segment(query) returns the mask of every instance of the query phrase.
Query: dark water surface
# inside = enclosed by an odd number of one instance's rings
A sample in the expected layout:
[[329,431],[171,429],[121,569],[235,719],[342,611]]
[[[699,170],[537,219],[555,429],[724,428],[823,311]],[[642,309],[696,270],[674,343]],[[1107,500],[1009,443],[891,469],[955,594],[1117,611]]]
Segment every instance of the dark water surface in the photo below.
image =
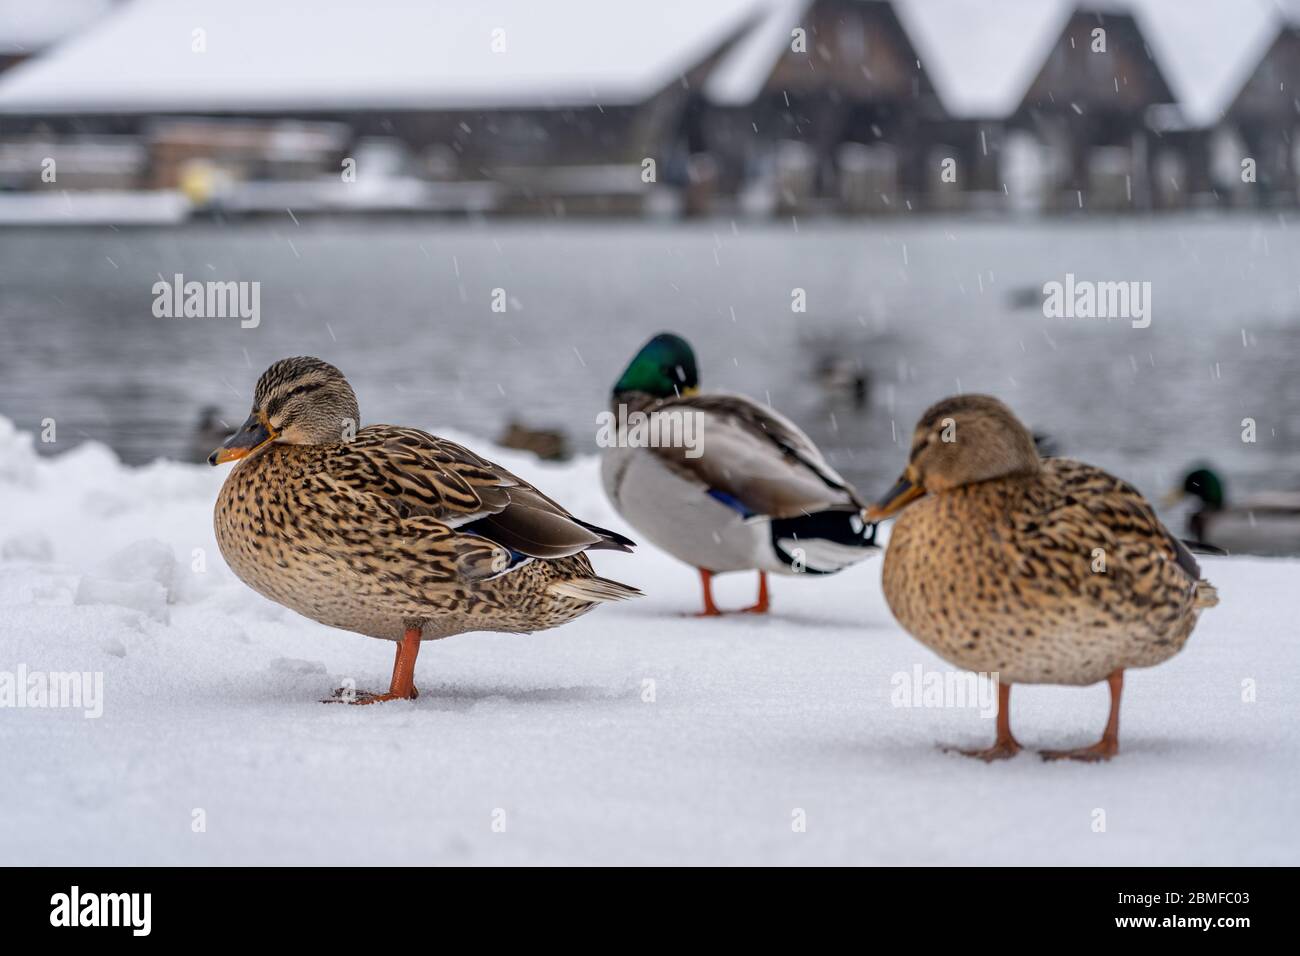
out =
[[[706,387],[741,391],[769,401],[805,427],[851,479],[872,495],[899,473],[910,427],[927,404],[956,390],[995,392],[1070,455],[1092,460],[1157,493],[1195,460],[1215,462],[1237,491],[1300,484],[1300,227],[1272,218],[1003,222],[942,221],[772,224],[488,223],[337,221],[296,223],[282,220],[164,230],[66,229],[0,233],[0,414],[33,431],[45,417],[57,421],[56,452],[88,438],[104,441],[130,463],[185,455],[200,407],[215,403],[233,426],[247,414],[256,377],[273,359],[311,353],[338,364],[357,389],[364,422],[388,421],[495,437],[511,415],[537,426],[561,426],[578,449],[591,449],[609,387],[634,350],[655,331],[674,329],[695,342]],[[1153,300],[1151,328],[1135,329],[1128,320],[1044,318],[1042,284],[1069,273],[1095,281],[1150,280]],[[244,330],[237,319],[154,318],[152,284],[177,273],[195,279],[261,282],[261,326]],[[870,377],[866,407],[820,384],[814,370],[832,357]],[[1240,441],[1245,417],[1257,420],[1258,442]],[[504,289],[510,311],[492,311],[493,289]],[[807,312],[791,311],[794,289],[806,290]]]

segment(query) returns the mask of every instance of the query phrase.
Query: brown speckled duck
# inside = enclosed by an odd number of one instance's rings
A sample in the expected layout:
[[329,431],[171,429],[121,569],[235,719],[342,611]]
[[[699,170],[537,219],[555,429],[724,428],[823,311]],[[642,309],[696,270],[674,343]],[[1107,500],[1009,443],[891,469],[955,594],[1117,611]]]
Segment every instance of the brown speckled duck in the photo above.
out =
[[989,396],[967,395],[942,400],[923,415],[914,432],[909,461],[900,481],[867,513],[873,521],[897,514],[883,568],[883,590],[893,614],[912,635],[956,667],[999,675],[998,735],[992,748],[961,752],[987,760],[1013,757],[1021,748],[1009,729],[1009,696],[1012,683],[1087,685],[1107,680],[1112,706],[1104,734],[1099,743],[1078,749],[1043,751],[1044,759],[1106,760],[1118,752],[1118,719],[1124,669],[1156,665],[1178,653],[1190,635],[1202,609],[1218,604],[1217,595],[1186,548],[1164,528],[1145,499],[1133,487],[1095,467],[1068,459],[1040,459],[1029,432],[1003,403]]
[[603,602],[639,595],[636,589],[596,576],[584,550],[632,550],[629,539],[579,520],[526,482],[461,446],[413,428],[379,425],[360,428],[356,395],[337,368],[316,358],[300,357],[275,362],[258,380],[251,415],[236,434],[209,457],[212,464],[241,459],[224,484],[215,507],[215,533],[224,558],[240,579],[259,593],[320,623],[398,643],[390,690],[383,694],[359,693],[352,702],[367,703],[415,697],[414,668],[420,642],[478,630],[524,633],[565,624]]

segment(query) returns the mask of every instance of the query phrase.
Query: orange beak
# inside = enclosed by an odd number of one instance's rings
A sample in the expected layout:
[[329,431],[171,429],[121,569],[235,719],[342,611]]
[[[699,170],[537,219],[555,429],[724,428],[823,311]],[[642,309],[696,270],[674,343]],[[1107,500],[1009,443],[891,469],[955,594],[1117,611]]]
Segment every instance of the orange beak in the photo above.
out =
[[209,456],[208,460],[211,465],[217,465],[247,457],[278,437],[270,427],[263,414],[259,411],[251,415],[244,423],[239,430]]
[[866,510],[866,520],[873,522],[878,522],[896,514],[912,501],[924,495],[925,489],[911,480],[905,472],[891,489],[879,500]]

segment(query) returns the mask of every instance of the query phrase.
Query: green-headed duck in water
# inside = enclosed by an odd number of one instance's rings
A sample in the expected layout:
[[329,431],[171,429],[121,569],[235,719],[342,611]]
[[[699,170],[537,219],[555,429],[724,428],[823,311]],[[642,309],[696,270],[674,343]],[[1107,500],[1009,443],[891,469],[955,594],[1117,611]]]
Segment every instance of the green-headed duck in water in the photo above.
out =
[[1187,527],[1194,544],[1231,553],[1266,555],[1300,555],[1300,491],[1271,491],[1255,493],[1235,503],[1230,502],[1225,481],[1214,469],[1206,465],[1197,465],[1185,475],[1181,484],[1162,500],[1166,508],[1191,497],[1200,504],[1188,517]]

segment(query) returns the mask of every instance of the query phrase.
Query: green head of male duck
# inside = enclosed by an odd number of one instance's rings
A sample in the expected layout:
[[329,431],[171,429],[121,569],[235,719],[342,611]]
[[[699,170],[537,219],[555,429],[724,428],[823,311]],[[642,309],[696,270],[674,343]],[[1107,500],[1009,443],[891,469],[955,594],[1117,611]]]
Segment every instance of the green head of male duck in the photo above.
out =
[[1185,477],[1181,487],[1175,489],[1162,501],[1167,507],[1188,496],[1199,499],[1208,510],[1222,510],[1226,503],[1226,495],[1223,481],[1216,472],[1206,466],[1200,466],[1190,471]]
[[237,432],[209,456],[209,464],[216,465],[254,455],[272,443],[291,444],[329,444],[350,440],[359,426],[359,410],[354,392],[337,367],[316,358],[303,356],[280,360],[269,367],[260,378],[255,389],[252,412]]
[[647,394],[656,398],[667,398],[691,394],[698,390],[699,378],[694,351],[686,340],[672,333],[660,333],[645,344],[627,367],[613,389],[614,396],[635,392]]
[[877,522],[896,514],[913,501],[927,494],[947,492],[959,487],[996,479],[1033,476],[1041,470],[1040,457],[1031,433],[1005,404],[992,396],[971,394],[945,399],[928,408],[915,427],[907,466],[897,482],[885,495],[867,510],[867,521]]

